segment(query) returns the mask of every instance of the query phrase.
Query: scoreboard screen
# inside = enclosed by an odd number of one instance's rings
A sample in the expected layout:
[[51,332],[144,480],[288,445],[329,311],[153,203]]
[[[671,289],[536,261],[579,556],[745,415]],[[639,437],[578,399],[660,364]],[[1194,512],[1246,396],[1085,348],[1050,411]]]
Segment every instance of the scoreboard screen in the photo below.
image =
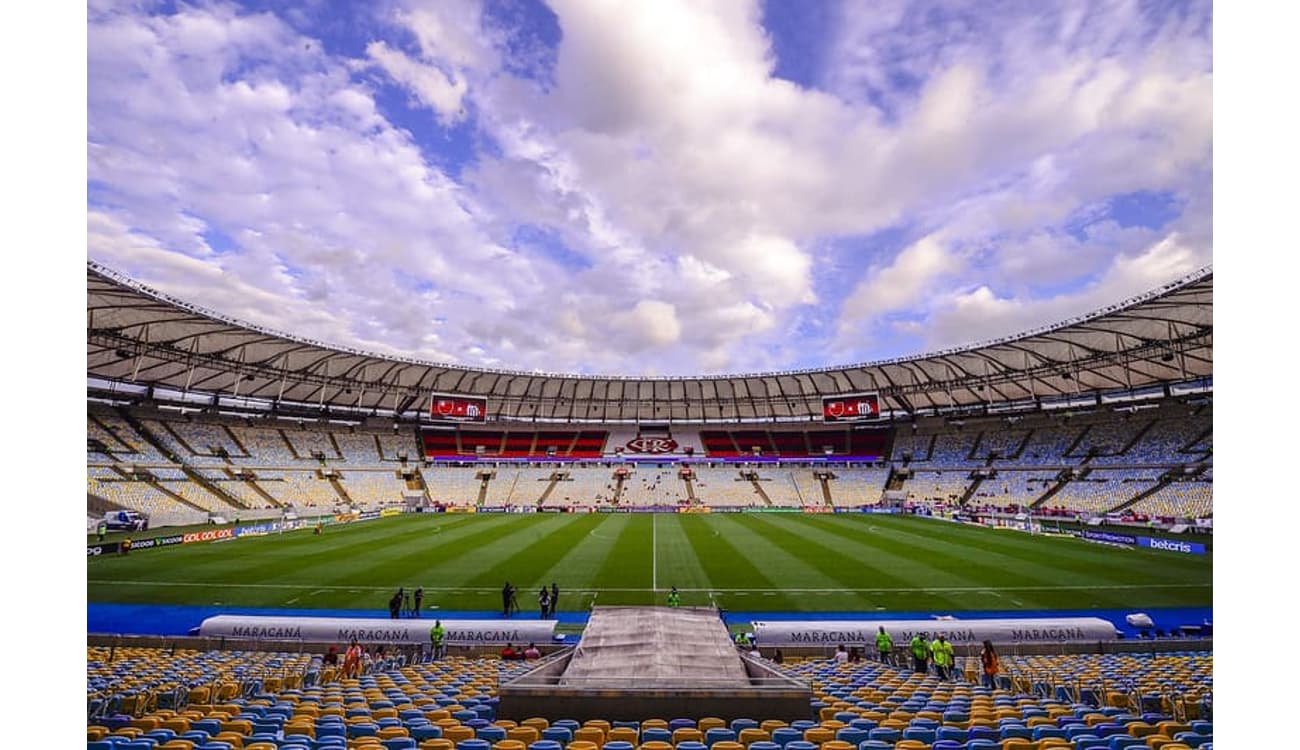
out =
[[829,397],[823,397],[823,416],[825,422],[845,422],[872,420],[880,418],[880,410],[878,394],[874,393],[863,393]]
[[435,420],[461,422],[486,422],[486,399],[460,396],[434,394],[431,401],[430,414],[431,418]]

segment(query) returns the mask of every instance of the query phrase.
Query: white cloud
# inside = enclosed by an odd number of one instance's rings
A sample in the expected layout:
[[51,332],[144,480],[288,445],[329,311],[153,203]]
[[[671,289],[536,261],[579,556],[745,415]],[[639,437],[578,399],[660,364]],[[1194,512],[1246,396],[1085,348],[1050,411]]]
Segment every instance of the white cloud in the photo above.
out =
[[[164,288],[196,292],[220,309],[240,305],[256,322],[293,321],[318,338],[383,345],[425,357],[550,370],[695,372],[869,359],[886,322],[921,342],[953,340],[1073,308],[1068,301],[1115,293],[1208,260],[1211,92],[1205,5],[1153,20],[1123,5],[1031,14],[1012,4],[966,9],[923,2],[883,2],[845,11],[819,90],[779,79],[757,2],[595,4],[555,0],[562,36],[546,85],[506,74],[500,30],[486,27],[477,2],[414,4],[381,17],[361,61],[336,58],[268,13],[246,14],[219,3],[151,17],[138,11],[92,12],[89,34],[88,177],[105,191],[103,214],[121,225],[114,241],[93,234],[90,248]],[[495,145],[455,180],[434,166],[429,147],[386,120],[371,89],[379,69],[446,124],[467,122]],[[1101,222],[1080,231],[1071,225],[1119,192],[1173,192],[1184,215],[1160,233]],[[892,227],[902,239],[831,260],[822,247]],[[245,285],[208,296],[181,278],[193,263]],[[539,226],[566,247],[556,258],[547,242],[517,246],[516,229]],[[826,283],[828,263],[857,285]],[[153,249],[128,252],[121,235]],[[799,321],[819,321],[809,341]],[[1153,250],[1176,230],[1173,249]]]
[[946,247],[944,236],[932,234],[922,238],[898,254],[890,265],[869,270],[844,303],[841,318],[841,335],[849,335],[864,321],[909,307],[927,307],[934,287],[943,277],[953,275],[960,270],[961,258]]
[[448,74],[434,65],[418,62],[401,51],[390,47],[384,41],[375,41],[366,47],[367,55],[397,82],[409,88],[423,104],[437,112],[440,120],[447,123],[453,123],[463,118],[462,102],[467,90],[467,82],[454,74]]

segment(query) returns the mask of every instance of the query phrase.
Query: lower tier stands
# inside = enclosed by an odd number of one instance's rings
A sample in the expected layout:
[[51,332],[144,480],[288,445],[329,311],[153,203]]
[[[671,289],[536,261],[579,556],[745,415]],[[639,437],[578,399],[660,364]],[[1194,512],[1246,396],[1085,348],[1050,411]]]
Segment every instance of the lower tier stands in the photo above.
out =
[[405,657],[369,652],[359,677],[343,677],[319,655],[246,652],[202,652],[120,648],[111,662],[108,648],[89,648],[87,662],[89,750],[112,750],[121,742],[169,750],[236,747],[245,750],[348,748],[455,750],[705,750],[1014,750],[1160,748],[1168,750],[1212,749],[1212,656],[1202,651],[1160,655],[1006,656],[996,688],[974,684],[976,658],[959,655],[955,680],[871,661],[841,663],[826,658],[791,658],[778,667],[813,688],[807,718],[789,721],[760,716],[733,719],[622,715],[580,722],[557,716],[505,720],[496,715],[498,685],[532,667],[530,662],[454,657],[430,663],[405,664]]
[[1096,514],[1105,513],[1127,502],[1156,485],[1160,472],[1156,470],[1122,470],[1100,469],[1089,472],[1086,478],[1070,480],[1057,492],[1047,499],[1046,504],[1052,508]]
[[1213,513],[1212,496],[1212,481],[1204,478],[1171,482],[1126,509],[1128,512],[1153,518],[1174,519],[1189,519],[1210,517]]

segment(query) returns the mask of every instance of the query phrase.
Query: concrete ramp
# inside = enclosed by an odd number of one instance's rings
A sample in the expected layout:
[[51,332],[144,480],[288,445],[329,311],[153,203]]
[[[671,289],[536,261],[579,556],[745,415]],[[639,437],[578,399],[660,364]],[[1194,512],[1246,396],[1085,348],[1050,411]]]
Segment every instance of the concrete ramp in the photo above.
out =
[[560,683],[567,686],[635,683],[639,687],[706,687],[749,686],[749,675],[716,609],[633,607],[597,607],[593,612]]
[[641,716],[742,718],[759,716],[790,721],[809,717],[811,690],[808,684],[796,679],[765,660],[739,653],[731,643],[727,630],[715,609],[674,609],[658,607],[596,607],[577,647],[545,658],[531,670],[500,685],[497,718],[520,720],[531,717],[586,719]]

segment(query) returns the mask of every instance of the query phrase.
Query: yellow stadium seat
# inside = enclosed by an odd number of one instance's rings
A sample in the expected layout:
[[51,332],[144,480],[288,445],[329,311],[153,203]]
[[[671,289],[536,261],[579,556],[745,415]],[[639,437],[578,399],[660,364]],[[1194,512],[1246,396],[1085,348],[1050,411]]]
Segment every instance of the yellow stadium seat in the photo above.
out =
[[517,724],[516,726],[523,726],[535,728],[539,733],[545,730],[550,726],[549,720],[543,717],[531,717],[525,719]]
[[743,729],[739,732],[738,739],[741,743],[747,747],[753,742],[770,740],[770,733],[760,728],[752,727]]
[[661,718],[651,718],[640,721],[640,726],[642,730],[652,728],[667,729],[669,725],[667,721]]
[[[674,745],[663,741],[651,741],[649,742],[645,742],[638,746],[638,750],[673,750]],[[572,750],[572,742],[568,748]],[[589,750],[594,750],[594,748],[590,748]]]
[[703,733],[694,728],[684,727],[673,731],[672,736],[672,744],[675,746],[683,742],[688,741],[703,742]]
[[465,740],[472,739],[475,737],[475,733],[474,728],[458,724],[443,728],[443,737],[457,744]]
[[1037,750],[1037,743],[1031,740],[1016,738],[1011,738],[1002,741],[1000,746],[1001,750]]
[[[507,730],[507,739],[516,740],[521,742],[526,746],[540,740],[541,735],[539,729],[534,726],[518,726]],[[575,732],[575,739],[587,739],[584,737],[578,737]],[[603,741],[598,744],[603,744]]]
[[702,732],[706,732],[710,729],[719,728],[724,728],[728,725],[723,719],[716,717],[706,717],[698,719],[695,726]]
[[[788,726],[787,722],[781,720],[769,719],[770,720],[765,720],[760,723],[760,728],[770,734],[774,729],[781,728]],[[666,722],[663,727],[664,728],[668,727],[667,726]],[[645,727],[644,721],[641,726]]]
[[492,745],[492,750],[525,750],[526,746],[522,741],[507,739],[505,740],[500,740]]
[[628,727],[616,727],[609,730],[607,734],[607,742],[628,742],[634,745],[638,742],[639,734],[636,729]]
[[[179,738],[175,738],[166,742],[159,746],[159,750],[193,750],[195,744],[189,740]],[[275,747],[273,744],[271,747]]]
[[803,734],[803,739],[814,744],[820,745],[835,738],[835,731],[821,727],[813,727],[806,730]]
[[437,738],[423,741],[419,745],[420,750],[454,750],[455,745],[452,741],[445,738]]

